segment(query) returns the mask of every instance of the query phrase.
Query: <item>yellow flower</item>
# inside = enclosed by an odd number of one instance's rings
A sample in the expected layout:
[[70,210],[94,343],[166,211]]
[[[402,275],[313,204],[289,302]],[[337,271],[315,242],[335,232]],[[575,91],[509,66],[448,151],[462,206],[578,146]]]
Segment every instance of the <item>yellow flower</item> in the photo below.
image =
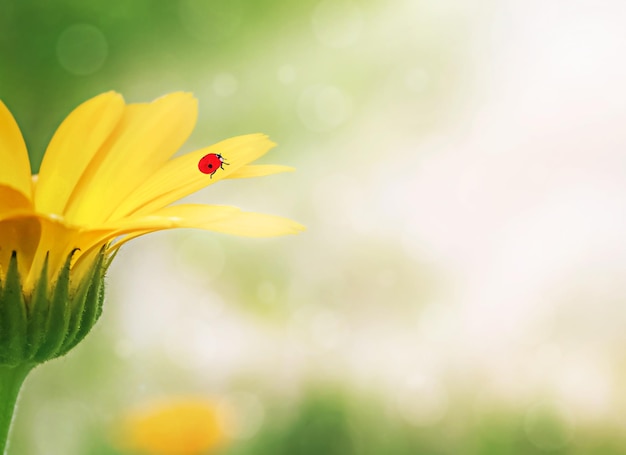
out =
[[[63,121],[47,147],[38,176],[32,176],[26,147],[18,126],[6,106],[0,103],[0,364],[18,364],[26,360],[37,362],[63,354],[84,336],[99,316],[103,292],[101,281],[112,254],[128,240],[155,231],[180,227],[197,228],[244,236],[260,237],[294,234],[303,230],[302,225],[282,217],[246,212],[231,206],[191,204],[171,205],[182,198],[220,180],[261,176],[292,170],[284,165],[250,165],[275,145],[264,134],[252,134],[232,138],[178,157],[172,157],[190,135],[197,118],[197,101],[188,93],[173,93],[149,103],[126,104],[120,94],[108,92],[89,100],[78,107]],[[198,162],[208,154],[221,155],[227,164],[210,175],[199,171]]]
[[119,445],[130,452],[150,455],[207,455],[224,443],[226,438],[218,410],[213,402],[202,398],[181,398],[154,403],[132,412],[123,420],[118,438]]
[[[270,236],[297,233],[303,229],[300,225],[284,218],[244,212],[232,207],[209,205],[170,205],[182,198],[221,179],[259,176],[291,170],[284,166],[252,166],[248,164],[264,155],[274,145],[265,135],[255,134],[236,137],[176,158],[171,157],[187,139],[196,123],[197,101],[188,93],[174,93],[149,103],[126,105],[119,94],[109,92],[87,101],[72,112],[57,130],[47,149],[37,178],[32,178],[26,147],[16,123],[4,104],[0,103],[0,242],[0,273],[6,273],[12,251],[17,251],[19,268],[26,289],[31,289],[48,254],[50,277],[56,276],[69,253],[74,250],[75,268],[95,255],[103,245],[109,254],[130,238],[159,230],[180,227],[193,227],[246,236]],[[230,164],[210,178],[197,170],[198,161],[208,153],[221,154]]]

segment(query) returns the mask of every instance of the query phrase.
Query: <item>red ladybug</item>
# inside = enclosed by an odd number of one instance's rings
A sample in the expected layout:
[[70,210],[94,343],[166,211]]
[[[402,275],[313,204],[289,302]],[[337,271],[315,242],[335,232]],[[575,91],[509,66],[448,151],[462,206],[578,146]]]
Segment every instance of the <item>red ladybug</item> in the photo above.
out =
[[212,175],[219,169],[224,169],[223,166],[225,163],[226,165],[230,164],[225,162],[223,157],[219,154],[212,153],[206,155],[199,160],[198,167],[201,172],[205,174],[209,174],[212,179]]

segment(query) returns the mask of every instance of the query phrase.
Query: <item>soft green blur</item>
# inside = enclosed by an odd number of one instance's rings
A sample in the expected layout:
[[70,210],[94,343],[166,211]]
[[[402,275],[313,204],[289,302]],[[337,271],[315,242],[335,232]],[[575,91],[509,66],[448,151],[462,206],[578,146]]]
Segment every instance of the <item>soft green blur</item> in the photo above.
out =
[[[479,161],[505,163],[499,143],[473,143],[474,110],[502,74],[486,64],[489,44],[503,31],[489,28],[498,2],[477,1],[465,8],[448,1],[322,0],[18,1],[0,1],[0,96],[21,125],[35,173],[54,129],[77,104],[103,91],[117,90],[130,102],[146,102],[171,91],[191,91],[199,98],[199,123],[183,152],[235,135],[263,131],[279,144],[262,162],[295,165],[297,173],[240,182],[223,182],[192,197],[192,201],[237,205],[246,209],[289,216],[309,226],[298,238],[262,240],[232,238],[205,232],[158,233],[125,246],[111,269],[103,317],[89,337],[72,354],[39,367],[26,382],[14,426],[11,454],[120,455],[114,440],[115,427],[131,405],[166,396],[204,394],[234,405],[243,421],[223,455],[473,454],[626,454],[623,427],[608,393],[597,399],[575,401],[589,378],[567,382],[569,395],[543,377],[563,364],[578,370],[576,322],[557,327],[559,309],[545,317],[552,325],[531,326],[528,337],[513,338],[512,347],[525,360],[515,363],[506,351],[509,320],[489,322],[499,306],[462,306],[473,287],[472,263],[462,261],[481,240],[481,230],[494,212],[505,211],[527,187],[509,195],[507,176]],[[502,180],[497,190],[489,193],[485,211],[475,209],[472,193],[491,174]],[[521,279],[510,289],[494,269],[486,280],[505,289],[494,302],[522,294],[527,284]],[[590,383],[620,390],[619,381],[591,375]],[[579,288],[546,295],[545,300],[570,301]],[[502,334],[502,339],[481,338],[480,322]],[[470,143],[466,152],[435,160],[458,145]],[[492,115],[498,120],[521,111],[514,105]],[[422,224],[429,226],[439,249],[431,250]],[[601,358],[611,365],[614,352],[604,348]],[[424,179],[442,192],[421,191]],[[504,133],[506,144],[528,144]],[[466,211],[462,223],[446,213]],[[588,402],[600,409],[587,417]],[[477,149],[486,154],[464,162]],[[580,354],[593,366],[594,354]],[[467,168],[478,176],[464,180]],[[572,395],[575,406],[562,405]],[[525,166],[511,158],[512,168]],[[450,179],[437,186],[441,174]],[[566,283],[580,282],[568,275]]]

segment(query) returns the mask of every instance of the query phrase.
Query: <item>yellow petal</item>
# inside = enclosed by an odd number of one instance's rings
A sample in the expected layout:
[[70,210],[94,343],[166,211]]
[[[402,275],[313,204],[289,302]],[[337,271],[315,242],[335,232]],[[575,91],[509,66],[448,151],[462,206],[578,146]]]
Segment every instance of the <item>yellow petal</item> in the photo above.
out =
[[80,230],[64,225],[62,221],[56,217],[39,214],[29,211],[21,213],[17,212],[0,218],[0,266],[5,271],[12,251],[16,251],[19,271],[23,281],[24,290],[28,292],[39,275],[46,256],[49,256],[49,266],[50,278],[55,277],[68,255],[73,249],[82,247]]
[[113,248],[117,248],[131,239],[154,231],[177,228],[196,228],[234,235],[249,237],[269,237],[300,233],[305,230],[304,226],[289,219],[277,216],[249,212],[245,212],[238,208],[229,206],[190,204],[184,204],[164,208],[149,216],[132,219],[125,223],[121,221],[117,222],[118,230],[110,232],[109,240],[127,232],[128,234],[120,238],[115,244]]
[[40,213],[48,213],[63,214],[68,200],[75,186],[92,159],[100,149],[119,121],[124,110],[124,101],[120,94],[108,92],[91,99],[77,107],[61,124],[54,135],[47,149],[43,159],[35,192],[35,202],[37,209]]
[[107,223],[97,230],[105,241],[111,241],[119,237],[124,235],[122,243],[121,239],[117,241],[115,246],[117,247],[129,240],[148,233],[157,231],[182,227],[197,227],[195,226],[188,226],[184,221],[191,219],[195,216],[198,216],[198,207],[202,208],[202,223],[217,222],[222,219],[232,216],[241,210],[235,207],[214,205],[200,205],[190,204],[167,207],[159,210],[148,216],[141,216],[119,220]]
[[258,177],[281,173],[286,172],[292,172],[295,170],[293,167],[280,165],[247,165],[249,166],[244,166],[237,170],[229,174],[224,178],[229,179],[234,179]]
[[190,225],[184,227],[195,227],[233,235],[249,237],[270,237],[297,234],[305,230],[304,226],[292,220],[282,217],[272,215],[240,211],[232,216],[209,223],[193,225],[195,220],[188,220]]
[[12,115],[5,105],[0,100],[0,185],[8,186],[13,188],[23,194],[28,200],[32,200],[31,172],[28,154],[22,135],[16,122]]
[[[80,247],[83,254],[99,248],[104,244],[115,240],[123,236],[124,242],[117,240],[113,248],[117,248],[123,243],[133,238],[149,233],[161,230],[172,229],[185,226],[181,226],[181,217],[189,216],[197,211],[196,206],[181,206],[166,207],[150,215],[123,219],[109,222],[94,228],[81,232],[81,238]],[[207,208],[204,213],[204,222],[211,221],[215,222],[222,218],[230,216],[241,209],[225,206],[199,206]]]
[[[17,255],[19,273],[23,277],[27,276],[40,242],[41,231],[41,227],[39,219],[31,214],[16,215],[0,221],[0,272],[6,273],[11,256],[14,251]],[[0,278],[3,278],[0,273]]]
[[[156,172],[121,203],[112,215],[111,219],[119,218],[131,214],[146,214],[166,206],[209,185],[229,176],[247,164],[259,158],[275,145],[265,134],[251,134],[228,139],[208,147],[187,154],[171,160]],[[198,168],[198,163],[202,157],[211,153],[220,154],[228,164],[211,176],[200,172]]]
[[23,193],[9,186],[0,183],[0,217],[4,216],[7,214],[17,211],[32,211],[32,203]]
[[[17,253],[19,271],[23,281],[24,291],[28,293],[39,276],[47,256],[48,263],[49,279],[55,279],[71,251],[75,251],[73,259],[77,260],[86,252],[91,250],[95,245],[102,246],[102,233],[83,230],[75,226],[68,226],[61,217],[53,215],[37,214],[30,211],[13,213],[5,216],[0,216],[0,280],[2,271],[6,269],[13,251]],[[74,279],[80,280],[81,276],[74,274]]]
[[94,225],[106,220],[109,216],[127,197],[129,193],[160,169],[164,164],[182,145],[191,133],[197,119],[197,102],[189,93],[174,93],[161,98],[149,104],[135,104],[127,106],[120,123],[103,148],[96,154],[78,183],[71,198],[65,214],[69,222],[86,225]]
[[33,286],[42,269],[46,256],[48,256],[48,264],[49,278],[54,280],[72,250],[81,247],[78,238],[80,233],[77,229],[69,227],[63,224],[62,220],[44,215],[35,215],[40,223],[41,229],[41,233],[38,246],[32,261],[28,275],[25,275],[24,288],[29,290]]

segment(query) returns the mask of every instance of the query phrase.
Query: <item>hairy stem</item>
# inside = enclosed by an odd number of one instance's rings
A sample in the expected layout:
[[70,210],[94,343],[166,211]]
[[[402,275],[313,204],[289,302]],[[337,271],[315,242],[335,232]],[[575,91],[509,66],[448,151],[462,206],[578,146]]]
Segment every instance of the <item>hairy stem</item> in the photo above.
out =
[[27,364],[13,367],[5,366],[0,366],[0,454],[4,455],[7,448],[8,438],[17,399],[19,392],[24,380],[34,365]]

